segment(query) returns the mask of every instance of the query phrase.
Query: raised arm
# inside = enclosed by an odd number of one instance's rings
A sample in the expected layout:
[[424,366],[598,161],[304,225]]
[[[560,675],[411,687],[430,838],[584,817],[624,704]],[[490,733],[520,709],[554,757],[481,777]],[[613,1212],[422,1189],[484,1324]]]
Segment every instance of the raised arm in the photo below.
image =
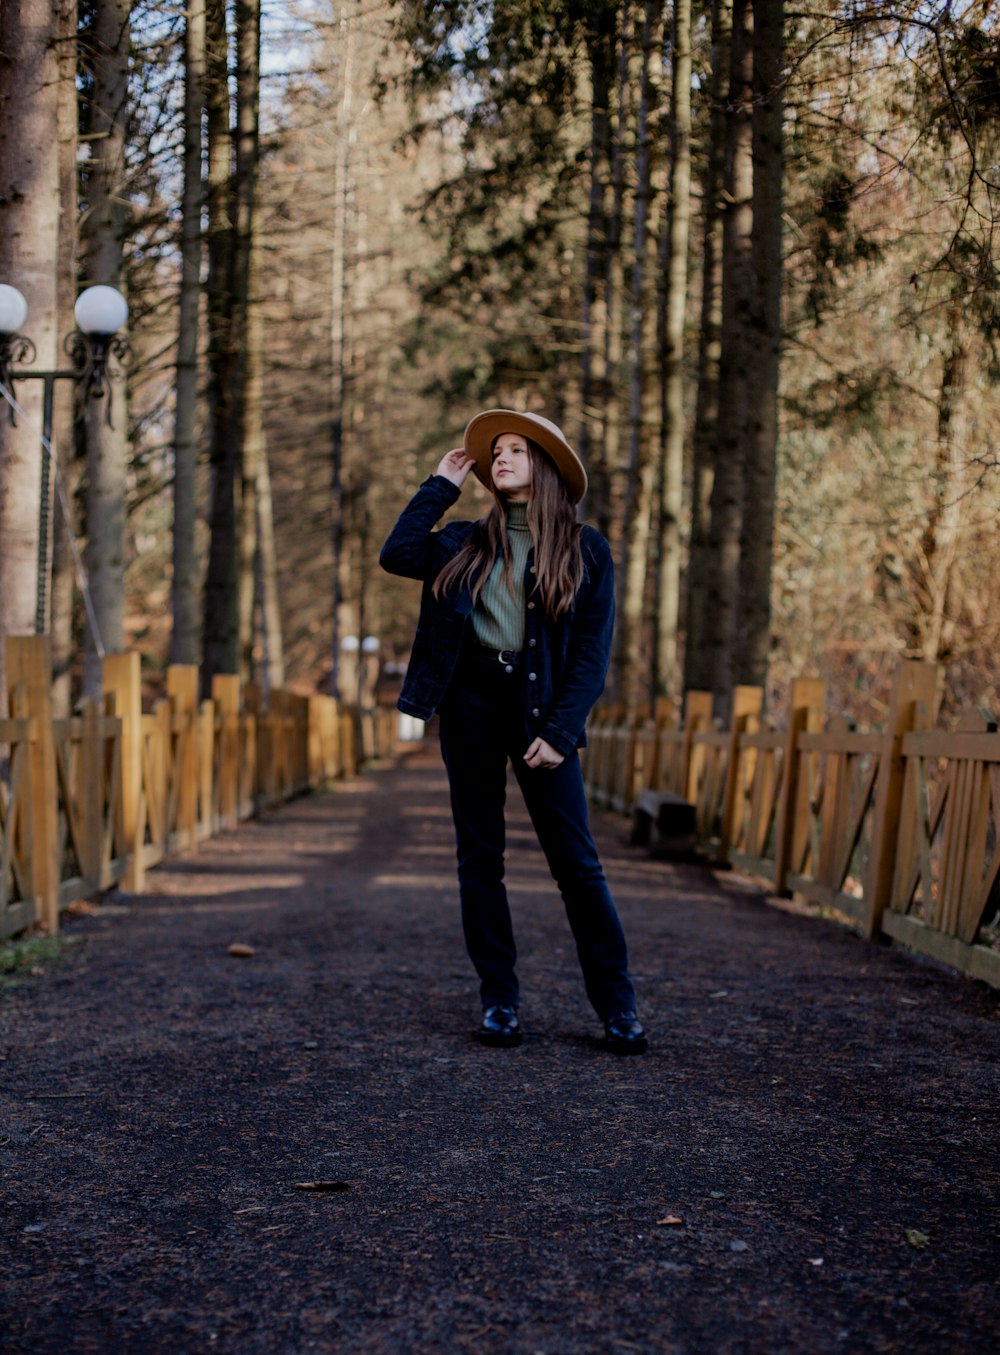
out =
[[426,578],[432,560],[434,526],[447,509],[456,501],[473,462],[460,447],[447,453],[440,463],[436,473],[423,482],[400,516],[380,552],[379,563],[390,574],[422,580]]

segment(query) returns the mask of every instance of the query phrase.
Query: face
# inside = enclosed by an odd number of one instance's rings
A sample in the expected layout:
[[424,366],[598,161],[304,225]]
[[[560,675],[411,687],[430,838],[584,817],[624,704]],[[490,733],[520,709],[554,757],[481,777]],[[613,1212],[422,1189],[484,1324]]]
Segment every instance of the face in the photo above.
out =
[[512,500],[525,501],[530,498],[531,476],[531,461],[527,441],[523,436],[506,432],[498,437],[492,450],[492,479],[497,490]]

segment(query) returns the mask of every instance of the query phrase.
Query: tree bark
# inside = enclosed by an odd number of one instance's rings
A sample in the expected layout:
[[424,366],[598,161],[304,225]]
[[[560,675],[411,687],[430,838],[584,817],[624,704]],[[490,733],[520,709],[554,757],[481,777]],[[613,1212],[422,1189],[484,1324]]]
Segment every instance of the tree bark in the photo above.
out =
[[617,524],[616,483],[619,477],[621,408],[619,377],[621,363],[623,286],[621,254],[625,223],[626,132],[630,105],[629,65],[633,30],[631,0],[625,0],[622,10],[614,122],[611,134],[611,200],[608,224],[603,293],[604,303],[604,323],[603,382],[596,392],[603,438],[597,447],[592,469],[594,515],[597,527],[615,546]]
[[233,335],[230,347],[240,365],[239,448],[240,502],[238,610],[240,669],[245,681],[253,676],[254,632],[254,602],[256,587],[257,530],[257,484],[263,437],[263,317],[259,306],[257,190],[259,163],[259,108],[260,0],[236,0],[237,75],[237,113],[235,215],[235,247],[233,257]]
[[345,515],[348,509],[344,450],[345,411],[348,366],[346,316],[348,301],[347,254],[351,205],[350,180],[351,168],[349,151],[351,130],[354,33],[352,17],[345,8],[341,12],[339,25],[342,47],[341,70],[341,96],[338,115],[338,133],[335,158],[335,188],[331,274],[331,329],[330,333],[331,387],[330,445],[332,580],[331,687],[332,695],[351,703],[356,699],[356,685],[342,669],[342,647],[347,634],[348,589]]
[[208,327],[208,391],[211,481],[209,517],[210,541],[203,600],[202,669],[203,691],[209,692],[213,674],[238,672],[238,627],[236,538],[237,534],[238,400],[232,358],[232,255],[234,251],[233,142],[229,77],[227,12],[225,0],[206,0],[206,121],[208,148],[208,273],[206,303]]
[[[93,80],[86,185],[87,211],[81,231],[86,285],[107,284],[124,291],[123,258],[127,222],[124,186],[124,164],[130,42],[130,0],[97,0],[88,44]],[[124,390],[115,401],[113,423],[109,426],[106,416],[110,394],[87,400],[84,423],[87,458],[87,532],[86,565],[95,618],[105,651],[120,651],[124,644],[125,510],[126,474],[129,457],[127,405]],[[84,691],[87,696],[98,696],[102,687],[101,657],[93,636],[88,635],[85,651]]]
[[262,427],[257,470],[256,495],[258,513],[257,536],[257,565],[260,603],[262,660],[261,667],[262,684],[267,693],[283,685],[285,680],[283,639],[280,602],[278,588],[278,568],[274,529],[274,519],[267,443]]
[[931,481],[933,494],[910,573],[916,583],[914,603],[908,638],[910,648],[927,661],[936,662],[946,655],[952,640],[950,632],[955,609],[952,597],[964,515],[970,502],[967,439],[967,393],[971,341],[970,325],[958,300],[948,310],[948,348],[944,358],[938,410],[934,473]]
[[711,684],[722,711],[727,708],[734,680],[736,611],[738,596],[749,363],[753,292],[752,247],[752,14],[749,0],[734,0],[727,118],[724,193],[722,325],[719,379],[720,394],[715,466],[710,504],[709,571],[705,620],[705,657]]
[[691,521],[686,588],[684,690],[709,690],[712,685],[712,669],[705,643],[708,603],[710,507],[718,426],[721,329],[723,201],[722,190],[727,121],[725,95],[728,82],[733,0],[712,0],[711,74],[708,91],[708,144],[702,186],[702,249],[701,294],[690,496]]
[[203,183],[202,178],[202,122],[205,100],[206,74],[205,68],[206,24],[205,0],[188,0],[185,29],[184,175],[182,202],[181,253],[174,443],[174,491],[171,662],[196,664],[200,651],[198,568],[195,546],[196,496],[199,317],[201,288]]
[[[57,292],[55,266],[59,241],[58,59],[55,42],[56,12],[52,0],[0,4],[0,277],[21,289],[30,308],[26,328],[34,341],[39,370],[57,366]],[[4,636],[33,632],[36,596],[40,462],[38,433],[42,420],[42,384],[33,380],[20,385],[15,393],[27,416],[11,428],[5,404],[0,400],[0,702],[5,701]]]
[[655,639],[653,697],[674,693],[679,683],[678,638],[681,551],[680,526],[683,493],[685,426],[683,367],[688,275],[688,250],[690,211],[691,143],[691,0],[673,0],[670,186],[666,238],[666,287],[662,357],[662,390],[660,443],[657,623]]
[[652,191],[652,153],[650,122],[654,94],[651,69],[661,10],[658,0],[644,0],[640,89],[637,128],[636,193],[629,340],[629,448],[619,573],[619,617],[615,691],[630,709],[635,703],[639,689],[642,634],[655,464],[652,452],[653,431],[649,399],[653,388],[650,379],[651,338],[655,337],[655,308],[649,305],[648,291],[651,271],[649,219]]
[[581,324],[581,418],[578,449],[584,464],[596,471],[591,480],[587,516],[607,516],[608,485],[604,462],[603,393],[607,308],[604,290],[607,274],[608,234],[609,229],[607,197],[611,147],[610,110],[617,32],[617,6],[605,2],[589,8],[586,34],[591,80],[590,186]]
[[758,686],[765,684],[770,647],[771,587],[777,463],[778,419],[778,391],[781,347],[783,188],[784,0],[754,0],[753,69],[753,224],[751,249],[754,296],[752,336],[749,353],[747,432],[741,538],[736,664],[737,681]]
[[[76,454],[76,400],[73,383],[65,380],[54,385],[53,434],[54,459],[51,513],[52,569],[50,623],[53,668],[52,711],[59,718],[69,717],[72,702],[71,671],[77,648],[73,627],[74,569],[69,533],[77,534],[75,518],[75,493],[80,475]],[[58,0],[58,53],[59,230],[56,272],[57,292],[56,335],[65,335],[73,331],[76,290],[78,169],[77,0]],[[71,518],[67,523],[64,506]]]

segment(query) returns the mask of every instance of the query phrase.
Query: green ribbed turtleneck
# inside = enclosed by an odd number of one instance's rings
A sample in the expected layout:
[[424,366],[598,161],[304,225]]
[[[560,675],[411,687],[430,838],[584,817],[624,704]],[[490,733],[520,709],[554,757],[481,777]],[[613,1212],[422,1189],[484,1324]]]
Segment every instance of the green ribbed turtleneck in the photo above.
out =
[[527,520],[527,502],[510,501],[506,504],[507,528],[512,554],[513,593],[504,578],[502,554],[497,558],[472,613],[472,622],[477,641],[488,648],[521,650],[524,642],[525,616],[524,575],[531,546],[531,535]]

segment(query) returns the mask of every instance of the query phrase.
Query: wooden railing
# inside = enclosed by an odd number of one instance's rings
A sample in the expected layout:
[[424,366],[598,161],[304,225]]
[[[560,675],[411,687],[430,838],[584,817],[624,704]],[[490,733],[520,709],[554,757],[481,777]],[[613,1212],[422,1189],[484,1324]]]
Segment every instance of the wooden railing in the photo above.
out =
[[728,729],[713,720],[710,693],[688,692],[681,720],[666,706],[650,718],[629,717],[613,710],[595,712],[583,765],[592,801],[622,813],[631,812],[642,790],[669,791],[695,804],[698,842],[711,859],[767,880],[776,895],[797,894],[849,917],[871,938],[881,933],[1000,987],[1000,736],[995,723],[976,711],[962,718],[951,732],[933,730],[938,673],[935,664],[904,662],[898,668],[885,729],[861,733],[842,715],[823,726],[824,683],[802,678],[793,683],[783,725],[763,716],[760,688],[736,688]]
[[194,849],[198,842],[266,808],[357,771],[360,747],[366,757],[389,755],[395,748],[396,713],[383,707],[363,714],[341,706],[331,697],[276,690],[265,705],[259,691],[228,675],[213,678],[212,699],[198,702],[198,669],[176,664],[167,670],[166,696],[147,712],[142,711],[138,654],[110,654],[104,661],[102,700],[85,702],[73,719],[52,719],[49,688],[50,654],[46,637],[8,637],[6,649],[10,718],[0,721],[0,938],[11,936],[38,922],[55,931],[61,907],[120,881],[133,893],[143,889],[145,871],[167,856]]

